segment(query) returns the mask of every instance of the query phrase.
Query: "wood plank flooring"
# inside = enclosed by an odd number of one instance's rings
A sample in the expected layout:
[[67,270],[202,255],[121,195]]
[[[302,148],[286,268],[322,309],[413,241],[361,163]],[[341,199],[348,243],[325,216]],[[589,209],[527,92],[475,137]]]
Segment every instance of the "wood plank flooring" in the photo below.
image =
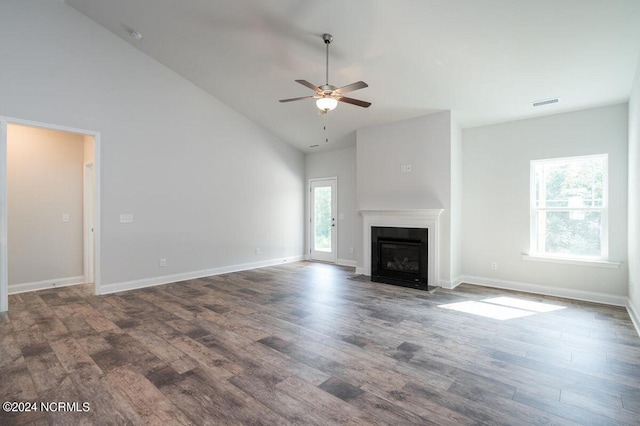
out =
[[[105,296],[94,296],[91,285],[76,286],[10,296],[10,311],[0,317],[0,401],[71,403],[55,412],[0,413],[1,425],[17,424],[288,425],[370,424],[469,425],[475,424],[640,425],[640,340],[624,308],[593,304],[467,285],[431,293],[355,279],[353,269],[317,263],[299,263],[217,276]],[[462,308],[528,316],[501,320],[442,307],[458,303]],[[562,309],[542,312],[551,305]]]

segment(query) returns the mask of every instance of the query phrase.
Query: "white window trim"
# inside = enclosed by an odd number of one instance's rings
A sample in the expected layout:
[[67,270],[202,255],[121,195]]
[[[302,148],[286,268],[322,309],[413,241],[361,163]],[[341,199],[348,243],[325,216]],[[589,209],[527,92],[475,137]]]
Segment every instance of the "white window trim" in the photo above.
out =
[[592,266],[615,269],[619,267],[621,263],[609,260],[597,260],[586,258],[564,257],[557,256],[537,255],[523,253],[522,256],[523,260],[529,261],[548,262],[552,263],[576,265],[587,266]]
[[[609,209],[608,196],[608,154],[596,154],[594,155],[576,156],[546,159],[532,160],[530,163],[530,250],[528,254],[523,254],[523,259],[527,260],[544,261],[551,261],[557,263],[589,265],[617,268],[621,263],[609,261],[608,214]],[[561,208],[551,207],[540,208],[536,207],[536,184],[535,169],[537,164],[544,163],[548,164],[555,163],[565,163],[571,161],[588,160],[591,159],[603,159],[603,203],[602,207],[592,208],[588,209],[582,208],[560,207]],[[588,257],[557,255],[546,253],[539,253],[536,251],[537,233],[537,213],[539,210],[550,211],[569,211],[574,210],[578,211],[591,210],[601,212],[601,256]]]

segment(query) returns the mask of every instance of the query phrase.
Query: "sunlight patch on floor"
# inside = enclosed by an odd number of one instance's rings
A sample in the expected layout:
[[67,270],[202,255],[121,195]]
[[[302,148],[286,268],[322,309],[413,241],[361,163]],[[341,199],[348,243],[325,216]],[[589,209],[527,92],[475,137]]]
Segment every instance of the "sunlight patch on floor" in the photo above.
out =
[[526,300],[509,297],[498,297],[481,300],[483,301],[467,301],[443,305],[439,305],[438,307],[500,320],[506,320],[559,310],[566,308],[562,306],[538,302],[534,302]]
[[562,306],[539,302],[535,302],[526,300],[509,297],[498,297],[494,298],[484,299],[483,302],[491,303],[525,310],[530,311],[541,313],[550,312],[563,309],[567,307]]

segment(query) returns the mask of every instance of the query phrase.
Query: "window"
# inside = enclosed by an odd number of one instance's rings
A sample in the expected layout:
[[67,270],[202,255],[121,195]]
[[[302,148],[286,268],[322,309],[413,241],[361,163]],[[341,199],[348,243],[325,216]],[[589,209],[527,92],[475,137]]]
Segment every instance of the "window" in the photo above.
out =
[[540,256],[593,259],[606,259],[608,255],[607,222],[607,154],[599,155],[540,160],[531,161],[531,254]]

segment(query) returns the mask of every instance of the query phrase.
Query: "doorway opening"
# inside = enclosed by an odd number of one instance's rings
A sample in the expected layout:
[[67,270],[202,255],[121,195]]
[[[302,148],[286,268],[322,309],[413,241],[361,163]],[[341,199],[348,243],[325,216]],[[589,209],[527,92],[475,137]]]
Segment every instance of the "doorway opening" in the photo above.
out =
[[309,235],[310,259],[320,261],[335,263],[337,259],[337,225],[336,221],[337,209],[337,178],[327,178],[323,179],[310,179],[310,202]]
[[8,310],[8,294],[83,283],[94,283],[96,295],[100,287],[99,260],[99,186],[99,132],[18,119],[0,117],[0,312]]

